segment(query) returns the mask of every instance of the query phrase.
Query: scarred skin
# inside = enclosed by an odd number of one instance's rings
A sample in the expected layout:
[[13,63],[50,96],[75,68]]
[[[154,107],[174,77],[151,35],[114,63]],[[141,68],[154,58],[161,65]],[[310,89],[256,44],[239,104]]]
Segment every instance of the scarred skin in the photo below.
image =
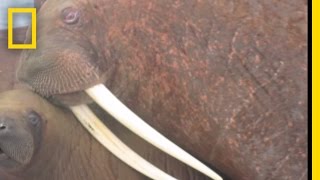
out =
[[[24,164],[15,164],[15,166],[7,166],[9,161],[5,161],[0,158],[0,179],[11,180],[86,180],[90,179],[99,180],[123,180],[128,179],[133,180],[148,179],[123,163],[115,157],[94,139],[81,125],[69,111],[54,106],[39,96],[27,90],[14,90],[6,92],[0,94],[0,120],[6,119],[12,122],[16,122],[15,127],[22,131],[29,112],[36,113],[42,125],[38,127],[42,130],[42,134],[37,134],[36,138],[41,139],[40,142],[34,145],[35,150],[29,161]],[[145,158],[173,176],[180,179],[208,179],[203,175],[188,167],[146,143],[118,124],[113,122],[104,115],[104,119],[110,128],[122,139]],[[27,148],[23,145],[22,147],[14,149],[19,155]],[[3,148],[3,137],[0,131],[0,148]],[[21,141],[12,141],[13,144],[18,145]],[[18,136],[14,130],[11,134]],[[31,133],[35,132],[27,130]]]
[[[100,0],[94,1],[78,0],[58,1],[48,0],[43,6],[38,17],[38,49],[33,51],[25,51],[22,57],[18,74],[20,80],[32,86],[35,91],[65,105],[90,102],[82,91],[98,83],[103,83],[121,100],[148,123],[199,159],[222,172],[232,179],[307,179],[307,97],[306,6],[305,1],[223,1],[168,1],[145,0],[129,1]],[[72,7],[80,12],[80,19],[74,24],[65,24],[60,12],[67,7]]]

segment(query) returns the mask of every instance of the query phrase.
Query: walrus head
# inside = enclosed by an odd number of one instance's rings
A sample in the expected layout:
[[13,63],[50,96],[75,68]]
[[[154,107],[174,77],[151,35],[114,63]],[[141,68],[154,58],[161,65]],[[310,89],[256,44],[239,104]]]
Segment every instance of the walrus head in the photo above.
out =
[[8,169],[18,169],[23,167],[27,165],[31,160],[36,151],[38,150],[41,143],[42,131],[44,129],[45,123],[44,119],[34,109],[28,108],[23,108],[23,103],[31,102],[29,101],[16,103],[11,101],[11,96],[14,93],[4,93],[0,95],[1,102],[0,107],[0,167]]
[[[82,4],[85,2],[60,1],[62,2],[48,1],[42,5],[42,11],[39,12],[37,18],[38,25],[37,30],[38,35],[37,42],[37,50],[32,50],[24,51],[21,57],[22,59],[17,75],[20,80],[25,82],[32,86],[35,91],[44,96],[58,95],[72,93],[80,91],[100,82],[102,75],[106,70],[106,65],[104,59],[104,54],[99,47],[99,41],[95,40],[100,33],[94,27],[101,22],[94,10],[89,4]],[[30,43],[32,38],[29,30],[25,43]]]
[[[44,96],[58,98],[65,105],[69,106],[79,120],[84,120],[82,124],[89,124],[91,115],[89,111],[84,112],[85,108],[82,104],[87,103],[93,100],[113,116],[120,122],[145,140],[167,153],[214,179],[222,179],[217,174],[201,162],[169,140],[150,126],[117,99],[103,84],[110,85],[110,81],[117,81],[112,78],[118,69],[122,69],[122,71],[131,71],[131,75],[122,77],[128,81],[133,81],[143,74],[142,70],[138,68],[139,64],[149,60],[146,58],[141,58],[138,63],[130,59],[140,59],[141,53],[135,50],[137,45],[134,40],[129,38],[133,36],[143,41],[144,37],[134,33],[140,28],[133,22],[138,20],[140,24],[144,24],[143,19],[135,20],[134,14],[142,17],[141,12],[145,13],[144,9],[149,5],[133,10],[134,3],[123,1],[88,1],[82,0],[64,1],[60,0],[59,2],[49,0],[42,7],[38,15],[38,34],[37,43],[38,49],[23,52],[17,75],[20,80],[30,85],[35,91]],[[105,132],[101,132],[100,138],[106,139]],[[102,130],[97,127],[92,133]],[[26,42],[30,42],[30,32]],[[126,83],[122,81],[121,85],[125,87]]]
[[11,166],[24,165],[28,163],[31,159],[34,152],[38,146],[40,142],[41,132],[41,126],[42,121],[40,117],[37,113],[33,111],[16,113],[17,112],[7,111],[5,113],[0,115],[0,154],[0,165],[7,166]]

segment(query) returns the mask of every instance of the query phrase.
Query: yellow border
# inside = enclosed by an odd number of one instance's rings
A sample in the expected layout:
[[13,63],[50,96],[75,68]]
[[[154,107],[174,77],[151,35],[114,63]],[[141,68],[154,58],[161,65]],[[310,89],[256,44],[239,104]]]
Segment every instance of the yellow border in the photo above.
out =
[[[8,8],[8,49],[36,49],[36,25],[37,27],[36,20],[36,8]],[[32,29],[32,39],[31,44],[13,44],[13,13],[31,13],[32,19],[31,17]]]
[[320,9],[320,5],[319,1],[312,1],[312,117],[312,172],[312,179],[320,179],[320,173],[319,169],[320,165],[319,161],[320,157],[320,148],[319,144],[320,130],[320,102],[319,104],[320,98],[320,85],[319,81],[320,77],[320,64],[319,60],[320,52],[319,43],[318,43],[320,38],[319,33],[320,29],[319,20],[320,15],[319,11],[315,11]]

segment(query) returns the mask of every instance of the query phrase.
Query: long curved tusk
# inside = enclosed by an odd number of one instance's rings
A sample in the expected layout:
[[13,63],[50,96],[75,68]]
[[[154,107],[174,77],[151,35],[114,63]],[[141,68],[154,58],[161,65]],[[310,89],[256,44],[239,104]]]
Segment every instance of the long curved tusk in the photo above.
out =
[[89,133],[113,154],[128,165],[143,174],[152,179],[161,180],[165,179],[172,180],[176,180],[176,179],[154,166],[137,154],[131,149],[127,146],[110,131],[95,115],[89,108],[87,105],[80,105],[76,106],[71,106],[70,108],[75,115],[81,123],[89,132]]
[[125,126],[138,135],[161,150],[169,154],[179,160],[199,171],[211,178],[217,180],[222,180],[222,178],[216,173],[201,162],[195,158],[178,146],[169,140],[146,123],[139,117],[128,108],[120,101],[102,84],[99,84],[90,88],[86,89],[87,94],[93,98],[97,104],[99,104],[102,108],[108,112],[116,119]]

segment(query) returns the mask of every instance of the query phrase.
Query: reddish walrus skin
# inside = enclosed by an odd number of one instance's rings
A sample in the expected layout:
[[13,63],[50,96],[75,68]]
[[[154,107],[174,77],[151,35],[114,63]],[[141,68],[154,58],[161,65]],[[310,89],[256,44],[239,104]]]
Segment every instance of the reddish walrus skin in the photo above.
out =
[[291,0],[279,1],[262,1],[188,0],[184,1],[154,0],[98,0],[94,1],[84,0],[48,0],[42,7],[38,15],[38,25],[37,50],[24,51],[18,71],[18,78],[29,85],[37,92],[46,97],[50,97],[65,105],[89,102],[82,91],[96,84],[103,83],[125,104],[152,126],[173,141],[199,159],[232,179],[242,180],[251,179],[255,180],[274,179],[307,179],[307,40],[306,1]]

